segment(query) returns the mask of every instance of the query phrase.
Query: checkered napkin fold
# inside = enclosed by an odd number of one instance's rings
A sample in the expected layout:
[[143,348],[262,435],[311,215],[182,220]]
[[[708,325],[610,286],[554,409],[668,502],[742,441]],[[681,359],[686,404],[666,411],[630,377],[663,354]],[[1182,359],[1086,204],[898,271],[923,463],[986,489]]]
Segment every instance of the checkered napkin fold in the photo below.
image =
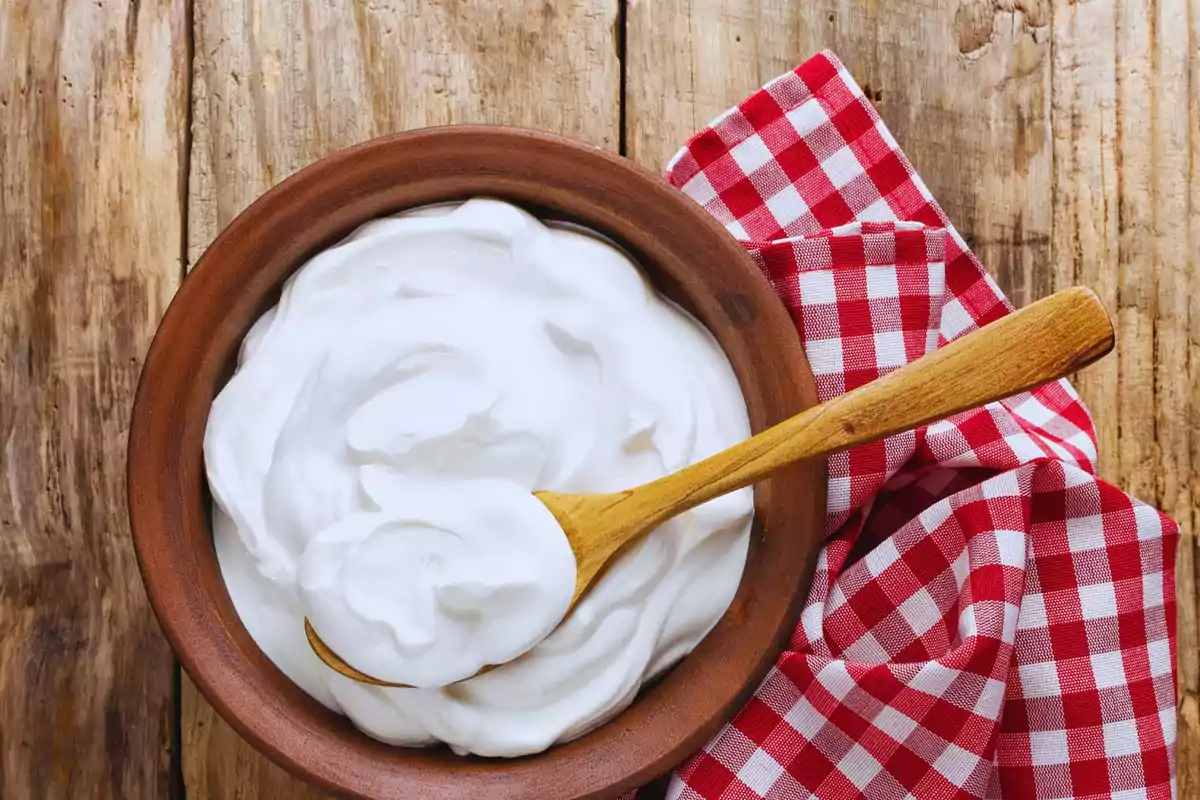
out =
[[[829,461],[827,538],[801,620],[764,683],[731,723],[674,774],[667,795],[674,800],[728,800],[820,798],[1167,798],[1174,793],[1175,522],[1095,477],[1096,439],[1089,415],[1072,387],[1064,381],[833,457]],[[1010,305],[943,213],[855,81],[831,53],[824,53],[767,85],[695,136],[669,164],[667,179],[704,207],[743,243],[789,308],[824,400],[853,389],[1011,311]]]

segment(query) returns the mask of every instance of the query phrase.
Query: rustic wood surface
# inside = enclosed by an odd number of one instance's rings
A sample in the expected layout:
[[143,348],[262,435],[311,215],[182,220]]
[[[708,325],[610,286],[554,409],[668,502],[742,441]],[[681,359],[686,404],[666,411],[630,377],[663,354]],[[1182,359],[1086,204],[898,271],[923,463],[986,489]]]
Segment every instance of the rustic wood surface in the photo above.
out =
[[[0,15],[0,797],[156,797],[225,798],[315,797],[240,742],[186,682],[173,693],[171,659],[145,606],[124,518],[123,453],[129,406],[144,349],[181,273],[223,225],[263,190],[324,153],[389,131],[444,122],[511,122],[568,133],[659,168],[690,133],[750,91],[825,46],[834,49],[862,84],[950,216],[1018,305],[1080,282],[1098,291],[1117,323],[1118,352],[1077,378],[1101,432],[1101,474],[1176,517],[1185,529],[1178,562],[1180,692],[1179,796],[1200,800],[1200,641],[1195,581],[1200,474],[1200,3],[1196,0],[618,0],[341,0],[4,0]],[[171,752],[174,729],[182,734],[182,754]]]
[[144,354],[159,318],[181,278],[183,165],[187,111],[187,19],[183,0],[128,5],[41,0],[8,0],[0,5],[0,796],[9,800],[45,798],[155,798],[168,796],[174,711],[172,657],[148,609],[128,533],[125,509],[124,451],[132,397]]

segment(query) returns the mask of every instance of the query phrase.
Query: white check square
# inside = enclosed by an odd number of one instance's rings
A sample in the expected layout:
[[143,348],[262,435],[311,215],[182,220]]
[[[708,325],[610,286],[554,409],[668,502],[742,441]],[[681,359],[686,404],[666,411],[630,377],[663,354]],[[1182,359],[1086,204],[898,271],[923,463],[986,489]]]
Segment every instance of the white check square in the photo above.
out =
[[1018,671],[1024,693],[1027,698],[1054,697],[1061,696],[1062,692],[1057,669],[1057,663],[1050,661],[1018,665]]
[[848,147],[841,147],[824,159],[821,163],[822,168],[835,188],[840,188],[850,183],[860,176],[864,174],[864,169],[852,150]]
[[899,289],[895,266],[868,266],[865,271],[867,294],[869,299],[888,298],[895,298],[899,296]]
[[801,271],[797,276],[802,305],[806,306],[823,305],[833,305],[837,299],[835,282],[831,271],[827,269]]
[[808,134],[820,127],[829,123],[829,118],[818,100],[813,99],[803,103],[787,113],[786,117],[801,137],[806,139]]
[[883,331],[873,334],[877,366],[882,369],[899,367],[907,363],[904,340],[901,331]]
[[1112,757],[1137,753],[1140,749],[1140,741],[1136,722],[1132,720],[1122,720],[1104,724],[1103,729],[1106,756]]
[[1097,689],[1103,689],[1127,685],[1127,680],[1123,660],[1122,652],[1116,651],[1114,652],[1094,653],[1090,655],[1090,661],[1093,673],[1093,678]]
[[838,770],[855,785],[860,791],[864,790],[867,786],[882,769],[882,765],[865,749],[856,742],[838,763]]
[[705,206],[710,202],[717,197],[717,193],[704,172],[699,172],[683,186],[682,191],[689,196],[700,205]]
[[730,154],[739,167],[746,175],[750,175],[772,160],[772,155],[760,136],[755,135],[748,138],[731,149]]
[[977,756],[961,748],[951,742],[934,763],[934,768],[951,783],[958,787],[962,787],[975,768],[979,760]]
[[757,749],[738,772],[737,777],[752,790],[760,795],[766,795],[783,771],[783,767],[769,755],[761,749]]
[[793,185],[789,184],[765,201],[767,207],[778,223],[780,227],[785,227],[809,212],[809,208]]
[[808,341],[805,349],[812,370],[815,375],[824,375],[841,374],[844,370],[842,339],[822,339]]
[[1078,586],[1078,591],[1083,619],[1088,620],[1115,617],[1117,612],[1117,603],[1114,586],[1111,582],[1098,584]]
[[1031,761],[1034,765],[1041,765],[1064,764],[1069,762],[1069,756],[1067,739],[1065,731],[1058,730],[1041,732],[1035,731],[1029,733],[1030,739]]

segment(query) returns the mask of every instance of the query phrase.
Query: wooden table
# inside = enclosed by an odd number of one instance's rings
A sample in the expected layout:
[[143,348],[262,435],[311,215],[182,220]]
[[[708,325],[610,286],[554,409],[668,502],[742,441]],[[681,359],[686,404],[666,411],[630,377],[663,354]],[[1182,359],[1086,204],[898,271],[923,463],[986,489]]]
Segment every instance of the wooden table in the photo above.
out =
[[1200,6],[1193,0],[370,0],[1,0],[0,19],[0,796],[7,798],[161,798],[316,797],[241,743],[180,675],[148,609],[126,528],[123,471],[128,416],[142,355],[182,275],[220,228],[266,188],[325,153],[386,132],[441,122],[507,122],[546,128],[594,142],[657,169],[707,119],[820,48],[831,47],[846,61],[949,214],[1018,305],[1077,282],[1097,289],[1118,322],[1118,353],[1077,378],[1099,424],[1103,475],[1175,516],[1185,529],[1179,558],[1180,796],[1200,799],[1200,671],[1195,584],[1200,445]]

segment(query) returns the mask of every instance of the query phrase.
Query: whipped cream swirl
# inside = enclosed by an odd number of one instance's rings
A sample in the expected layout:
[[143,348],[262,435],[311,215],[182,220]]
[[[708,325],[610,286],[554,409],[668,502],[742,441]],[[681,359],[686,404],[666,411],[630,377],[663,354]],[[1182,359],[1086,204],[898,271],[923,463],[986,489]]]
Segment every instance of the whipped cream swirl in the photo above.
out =
[[[265,654],[303,689],[377,739],[410,747],[444,741],[457,751],[506,757],[535,752],[593,729],[629,704],[642,684],[689,652],[715,624],[733,598],[745,561],[753,503],[749,489],[719,498],[669,521],[622,555],[564,619],[575,582],[574,556],[553,517],[532,491],[607,492],[634,486],[693,463],[750,435],[745,406],[729,364],[710,333],[652,290],[627,256],[605,240],[578,230],[550,227],[508,203],[482,199],[375,220],[300,268],[244,341],[236,373],[214,402],[204,440],[218,558],[237,611]],[[363,672],[416,688],[392,689],[358,684],[331,671],[312,654],[302,633],[305,616],[332,648]]]

